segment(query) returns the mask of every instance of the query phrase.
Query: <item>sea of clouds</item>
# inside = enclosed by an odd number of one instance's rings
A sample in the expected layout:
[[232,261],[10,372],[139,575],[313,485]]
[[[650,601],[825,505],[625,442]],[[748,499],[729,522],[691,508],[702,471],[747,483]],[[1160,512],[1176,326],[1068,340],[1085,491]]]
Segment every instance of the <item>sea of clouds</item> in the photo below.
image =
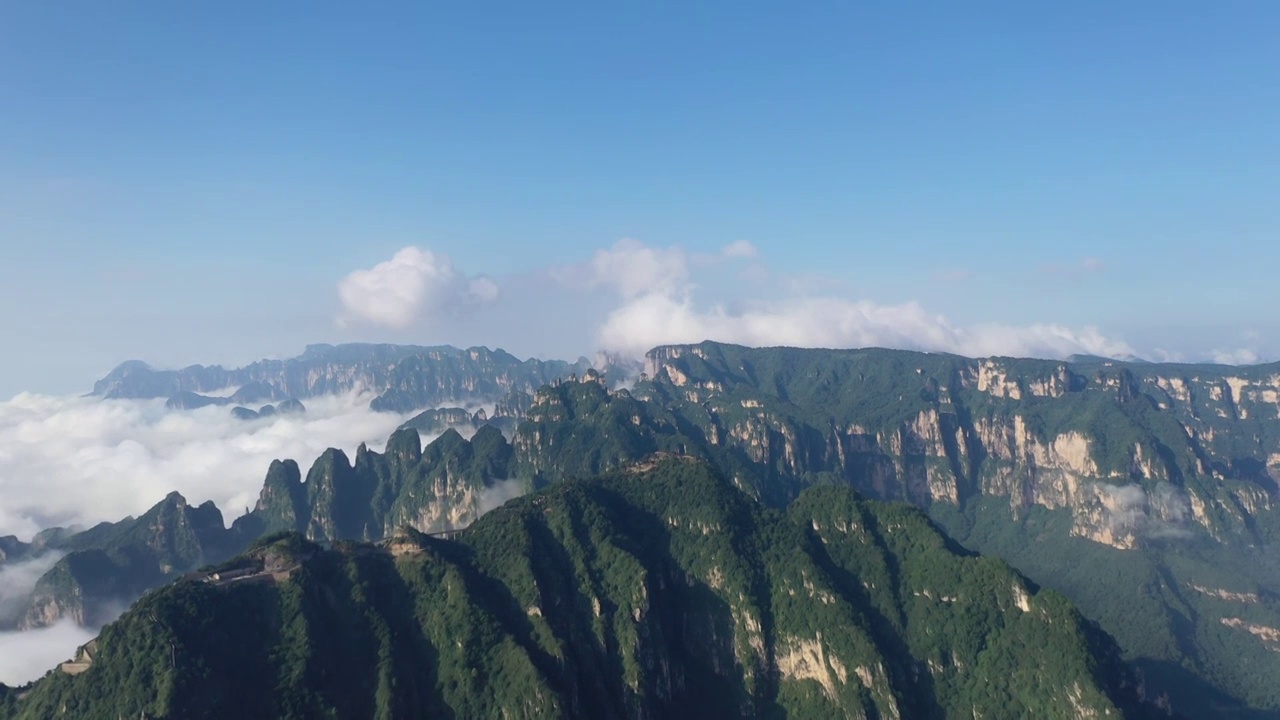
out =
[[13,687],[38,679],[62,662],[72,660],[77,648],[87,643],[96,636],[96,632],[77,625],[72,621],[66,620],[49,627],[26,631],[0,632],[0,682]]
[[351,454],[361,442],[380,450],[388,436],[408,416],[370,411],[370,393],[355,393],[306,399],[306,414],[283,415],[247,422],[234,419],[226,406],[182,411],[165,410],[164,400],[104,400],[93,397],[56,397],[23,393],[0,405],[0,534],[28,539],[39,530],[54,526],[89,525],[141,514],[176,489],[193,505],[212,499],[222,511],[228,524],[255,503],[270,462],[278,458],[295,458],[304,470],[327,447],[337,447]]
[[[409,415],[369,411],[370,392],[355,392],[343,395],[309,398],[305,414],[276,416],[247,422],[233,419],[227,407],[208,407],[195,410],[167,410],[163,400],[104,400],[94,397],[56,397],[23,393],[0,405],[0,535],[15,535],[27,541],[39,530],[56,526],[87,526],[141,514],[176,489],[194,505],[212,499],[222,510],[227,524],[254,505],[272,459],[295,458],[304,471],[326,448],[337,447],[352,455],[361,442],[381,451],[388,437]],[[95,636],[97,631],[68,621],[47,628],[0,633],[0,684],[17,685],[37,679]],[[48,552],[31,559],[0,564],[0,623],[12,626],[39,577],[59,559],[60,553]],[[479,497],[477,516],[522,493],[523,483],[515,480],[496,483]]]

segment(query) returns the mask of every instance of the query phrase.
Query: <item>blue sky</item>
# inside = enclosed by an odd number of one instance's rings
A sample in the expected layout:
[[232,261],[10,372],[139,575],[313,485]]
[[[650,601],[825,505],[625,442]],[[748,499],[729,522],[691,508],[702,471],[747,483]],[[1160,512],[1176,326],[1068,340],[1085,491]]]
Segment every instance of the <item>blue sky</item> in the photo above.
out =
[[[9,3],[0,8],[0,261],[0,393],[80,391],[120,360],[139,356],[161,366],[291,355],[308,342],[358,340],[483,343],[526,353],[578,355],[620,335],[662,339],[664,305],[601,274],[598,254],[622,249],[665,259],[658,290],[695,315],[686,330],[768,342],[775,334],[743,330],[742,313],[791,325],[830,313],[853,319],[911,303],[927,316],[943,315],[956,336],[893,334],[901,314],[883,315],[876,330],[814,335],[814,343],[869,339],[930,348],[1051,353],[1061,345],[987,343],[985,326],[1089,328],[1145,357],[1280,357],[1276,275],[1280,262],[1280,5],[1267,2],[888,3],[851,4],[715,3],[550,4],[152,3]],[[411,317],[388,325],[352,309],[338,288],[352,272],[373,269],[407,246],[419,248],[448,270],[449,288],[425,290]],[[483,303],[459,290],[480,276],[492,281],[501,295]],[[749,241],[753,257],[728,259],[722,247]]]

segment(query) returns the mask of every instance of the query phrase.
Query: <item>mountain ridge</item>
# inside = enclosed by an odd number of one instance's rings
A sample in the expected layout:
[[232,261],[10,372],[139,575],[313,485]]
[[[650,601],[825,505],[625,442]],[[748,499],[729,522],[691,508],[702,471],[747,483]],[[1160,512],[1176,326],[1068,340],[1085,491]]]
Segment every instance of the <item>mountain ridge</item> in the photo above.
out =
[[[509,439],[490,431],[495,446],[509,443],[488,479],[519,478],[532,489],[613,470],[658,452],[699,455],[748,495],[780,508],[813,486],[847,483],[875,498],[909,501],[924,508],[965,546],[1008,559],[1040,584],[1061,590],[1120,640],[1128,657],[1145,669],[1152,688],[1170,693],[1175,705],[1221,716],[1251,717],[1250,706],[1280,715],[1280,699],[1264,678],[1278,666],[1280,627],[1280,567],[1268,558],[1279,531],[1275,454],[1280,451],[1280,364],[1249,367],[978,358],[877,349],[850,350],[764,349],[705,343],[654,348],[639,382],[623,390],[590,373],[553,380],[535,393]],[[476,469],[455,432],[439,446],[453,448],[422,466],[418,436],[397,434],[384,455],[324,456],[315,486],[303,481],[298,466],[264,485],[259,527],[244,537],[286,527],[321,538],[375,539],[407,519],[423,528],[460,526],[457,520],[432,526],[428,521],[448,518],[456,497],[477,497]],[[425,412],[417,418],[431,431],[457,423],[465,433],[480,432],[475,414],[468,412]],[[349,491],[358,494],[355,519],[333,513],[334,499]]]
[[[170,409],[191,409],[213,404],[234,404],[291,399],[303,400],[319,395],[344,393],[362,389],[377,393],[369,406],[375,411],[406,412],[450,402],[470,400],[495,401],[512,392],[531,393],[548,382],[592,369],[592,362],[583,357],[572,363],[560,360],[520,359],[503,350],[477,346],[463,349],[450,346],[413,346],[355,343],[343,345],[309,345],[302,355],[281,360],[260,360],[240,368],[194,365],[177,370],[158,370],[140,361],[126,361],[95,383],[91,395],[109,399],[167,398]],[[603,355],[601,371],[625,375],[629,370]],[[220,391],[233,387],[239,388],[230,398],[201,394]]]
[[865,500],[847,488],[817,488],[784,513],[755,504],[697,460],[669,457],[599,479],[564,482],[486,514],[454,541],[433,540],[406,530],[380,546],[339,544],[325,551],[294,534],[267,536],[249,556],[154,592],[101,633],[90,655],[64,672],[55,672],[0,704],[13,718],[42,717],[58,708],[81,716],[217,717],[405,717],[432,714],[585,717],[825,716],[938,717],[979,712],[985,717],[1155,717],[1113,642],[1053,592],[1036,590],[1002,562],[960,551],[917,509]]

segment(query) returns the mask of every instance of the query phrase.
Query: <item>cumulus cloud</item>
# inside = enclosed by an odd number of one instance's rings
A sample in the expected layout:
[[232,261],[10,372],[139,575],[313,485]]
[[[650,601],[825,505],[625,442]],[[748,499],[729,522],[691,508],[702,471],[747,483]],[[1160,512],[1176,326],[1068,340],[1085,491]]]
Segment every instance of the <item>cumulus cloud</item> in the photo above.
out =
[[549,272],[551,276],[565,285],[580,289],[608,288],[623,298],[628,299],[651,293],[673,293],[691,287],[693,270],[720,267],[756,258],[759,250],[748,240],[740,240],[727,244],[714,253],[688,254],[679,246],[653,247],[634,239],[624,238],[611,246],[597,250],[588,262],[556,267]]
[[609,248],[597,250],[587,266],[589,285],[593,287],[605,286],[613,289],[626,299],[652,292],[670,292],[684,286],[689,276],[688,259],[684,251],[677,247],[654,248],[632,239],[622,239]]
[[495,281],[484,276],[468,277],[456,270],[449,256],[410,246],[400,250],[389,260],[379,263],[372,268],[356,270],[339,281],[338,294],[346,313],[338,319],[343,323],[360,322],[395,328],[405,328],[420,320],[457,312],[465,308],[494,301],[500,290]]
[[243,422],[232,418],[224,406],[181,412],[166,411],[163,400],[146,401],[56,397],[22,394],[0,406],[0,535],[13,534],[26,538],[45,527],[115,521],[128,515],[137,516],[175,489],[193,503],[214,499],[229,522],[254,504],[271,459],[295,458],[304,468],[327,447],[339,447],[350,453],[362,442],[378,448],[407,416],[368,410],[369,393],[308,398],[306,414],[277,416],[269,421]]
[[20,632],[0,632],[0,683],[16,686],[38,679],[62,662],[71,660],[77,648],[89,642],[96,635],[93,631],[77,626],[73,621],[64,621],[50,627]]

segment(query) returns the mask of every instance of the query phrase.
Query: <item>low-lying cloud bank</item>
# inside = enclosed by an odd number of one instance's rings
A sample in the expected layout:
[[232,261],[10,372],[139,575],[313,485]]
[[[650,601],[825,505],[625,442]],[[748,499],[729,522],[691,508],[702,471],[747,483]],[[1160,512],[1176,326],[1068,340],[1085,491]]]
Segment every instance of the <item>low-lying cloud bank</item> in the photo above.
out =
[[[98,631],[80,626],[69,620],[48,627],[24,631],[0,631],[0,683],[15,687],[38,679],[62,662],[72,659],[77,649],[95,637]],[[36,582],[62,555],[50,552],[34,559],[0,566],[0,619],[8,620],[21,610]],[[517,479],[496,482],[479,494],[468,523],[524,493],[527,484]],[[120,613],[112,612],[112,618]]]
[[62,662],[72,660],[76,649],[93,639],[96,633],[67,620],[46,628],[19,632],[0,632],[0,682],[10,686],[17,686],[38,679]]
[[407,416],[368,410],[369,393],[309,398],[306,413],[247,422],[234,419],[224,406],[187,411],[167,411],[163,401],[109,400],[22,394],[0,405],[0,534],[30,538],[35,532],[51,526],[88,525],[140,515],[175,489],[194,504],[213,499],[229,522],[255,503],[267,469],[274,458],[294,458],[305,468],[329,446],[352,452],[362,441],[377,449]]
[[1173,538],[1186,537],[1191,534],[1188,522],[1191,517],[1191,507],[1186,491],[1162,480],[1149,489],[1139,484],[1116,486],[1101,483],[1097,486],[1101,492],[1104,510],[1102,518],[1112,532],[1118,535],[1130,534],[1150,538]]
[[527,489],[527,482],[514,478],[513,479],[498,481],[488,487],[481,493],[476,509],[475,519],[503,505],[507,502],[523,495]]
[[[0,405],[0,535],[27,537],[51,525],[85,525],[139,515],[175,489],[195,504],[211,498],[222,508],[228,523],[256,501],[267,468],[273,458],[296,458],[304,470],[328,447],[339,447],[351,454],[361,442],[377,448],[407,416],[369,411],[370,393],[352,393],[347,395],[309,398],[307,414],[245,422],[232,418],[224,406],[187,411],[165,410],[164,401],[110,400],[22,395]],[[94,637],[97,631],[66,620],[50,627],[24,631],[0,631],[0,683],[16,686],[38,679]],[[37,557],[0,564],[0,627],[15,626],[39,578],[59,560],[62,553],[48,552]],[[512,480],[495,483],[477,497],[472,520],[524,492],[524,482]]]
[[[69,620],[50,627],[27,631],[0,631],[0,683],[15,686],[37,679],[60,662],[71,659],[78,647],[88,642],[96,633]],[[24,610],[28,598],[38,579],[56,563],[62,554],[50,552],[32,559],[0,565],[0,626],[10,626]]]
[[34,558],[0,565],[0,628],[14,624],[25,610],[27,601],[39,578],[50,569],[62,557],[62,553],[48,552]]

